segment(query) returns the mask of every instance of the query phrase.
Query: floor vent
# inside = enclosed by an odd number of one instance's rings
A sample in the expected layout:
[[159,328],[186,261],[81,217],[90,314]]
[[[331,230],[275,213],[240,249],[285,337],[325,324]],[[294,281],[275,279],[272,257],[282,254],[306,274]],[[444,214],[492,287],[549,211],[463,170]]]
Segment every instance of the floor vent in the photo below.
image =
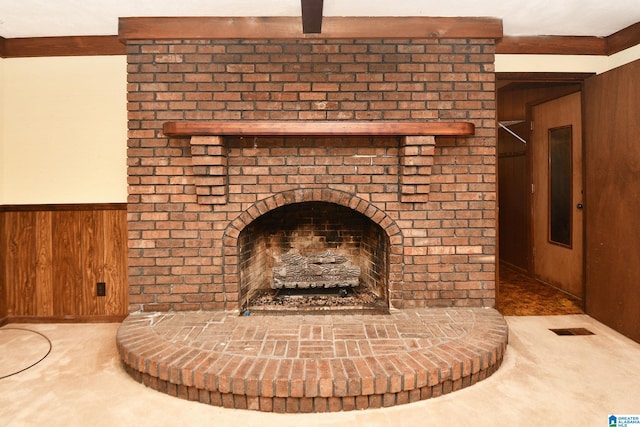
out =
[[553,332],[558,335],[563,336],[571,336],[590,335],[594,335],[594,333],[589,330],[585,328],[561,328],[559,329],[549,329]]

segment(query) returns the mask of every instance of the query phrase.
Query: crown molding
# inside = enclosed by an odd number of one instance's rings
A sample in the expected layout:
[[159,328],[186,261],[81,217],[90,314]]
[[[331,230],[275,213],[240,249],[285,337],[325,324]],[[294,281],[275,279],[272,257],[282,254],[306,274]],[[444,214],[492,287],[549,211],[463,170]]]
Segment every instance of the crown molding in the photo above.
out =
[[606,37],[607,43],[607,55],[612,55],[626,49],[640,44],[640,21]]
[[0,43],[0,52],[2,57],[9,58],[41,57],[52,56],[84,56],[107,55],[126,55],[126,47],[119,40],[117,36],[69,36],[67,37],[49,37],[19,38],[3,39]]
[[496,80],[519,82],[525,82],[530,83],[534,82],[555,83],[579,83],[596,74],[594,73],[582,73],[560,72],[495,72]]
[[61,204],[35,204],[13,205],[0,205],[0,213],[5,212],[23,212],[46,211],[71,211],[102,210],[127,210],[127,203],[81,203],[73,204],[63,203]]
[[609,56],[626,49],[640,44],[640,21],[606,37],[578,36],[542,36],[520,37],[504,37],[496,42],[496,53],[501,54],[546,54],[569,55],[604,55]]
[[[120,35],[104,36],[86,36],[15,38],[6,39],[0,36],[0,57],[7,58],[62,56],[126,55],[126,47],[122,41],[138,38],[145,39],[181,38],[188,35],[192,38],[242,38],[250,36],[260,38],[374,38],[475,37],[497,39],[496,54],[606,55],[610,55],[640,44],[640,21],[606,37],[574,36],[557,36],[503,37],[501,20],[481,18],[323,18],[323,34],[303,34],[299,19],[293,18],[120,18]],[[485,23],[489,26],[483,29],[481,23]],[[221,24],[212,28],[211,23]]]
[[602,38],[586,36],[533,36],[529,37],[505,37],[498,41],[496,45],[496,54],[545,54],[568,55],[605,55],[607,50],[606,47],[606,39]]

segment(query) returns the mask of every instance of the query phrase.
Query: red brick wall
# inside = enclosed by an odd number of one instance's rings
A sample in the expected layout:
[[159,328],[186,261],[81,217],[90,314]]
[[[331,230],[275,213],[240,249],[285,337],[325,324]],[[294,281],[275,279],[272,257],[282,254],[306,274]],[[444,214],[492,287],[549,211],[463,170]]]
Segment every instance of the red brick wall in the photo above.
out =
[[[299,198],[305,201],[329,199],[362,212],[386,230],[391,242],[389,290],[390,306],[493,306],[495,297],[495,123],[494,40],[306,40],[288,41],[244,40],[128,42],[129,174],[129,253],[130,311],[150,310],[238,309],[238,234],[258,215]],[[203,146],[191,147],[188,139],[164,137],[162,123],[180,120],[391,120],[398,121],[453,120],[474,122],[477,131],[473,137],[439,138],[433,152],[430,181],[420,182],[401,181],[403,147],[400,138],[372,138],[353,141],[319,139],[292,142],[290,138],[245,140],[230,137],[225,143],[227,166],[222,197],[213,202],[203,194],[203,167],[193,167],[193,158]],[[412,199],[402,198],[407,183],[423,189]]]

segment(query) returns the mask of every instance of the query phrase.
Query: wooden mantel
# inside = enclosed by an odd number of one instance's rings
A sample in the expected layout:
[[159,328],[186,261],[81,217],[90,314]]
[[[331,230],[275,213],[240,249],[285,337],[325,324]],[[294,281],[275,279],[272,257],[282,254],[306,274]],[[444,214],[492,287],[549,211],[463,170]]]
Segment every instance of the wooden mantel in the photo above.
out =
[[474,135],[475,125],[469,122],[435,122],[359,121],[194,121],[164,122],[163,131],[167,137],[189,137],[198,204],[207,205],[219,205],[227,203],[228,181],[228,153],[225,141],[226,136],[276,136],[342,137],[351,136],[396,136],[400,138],[398,154],[399,158],[399,167],[400,201],[407,203],[415,202],[424,203],[428,194],[437,136],[465,136]]
[[415,122],[383,121],[368,122],[364,121],[258,121],[244,120],[242,121],[196,121],[164,122],[163,131],[165,135],[175,137],[198,136],[223,136],[227,135],[246,136],[345,136],[370,135],[389,136],[393,135],[404,136],[464,136],[473,135],[475,131],[474,123],[464,122]]

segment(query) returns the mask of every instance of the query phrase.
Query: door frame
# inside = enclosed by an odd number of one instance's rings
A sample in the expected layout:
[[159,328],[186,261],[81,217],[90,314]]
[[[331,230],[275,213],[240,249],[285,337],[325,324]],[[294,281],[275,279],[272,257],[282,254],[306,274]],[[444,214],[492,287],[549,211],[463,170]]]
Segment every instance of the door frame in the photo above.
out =
[[[531,125],[534,106],[577,92],[584,94],[584,82],[587,78],[592,77],[596,73],[567,73],[545,72],[541,73],[531,72],[515,72],[503,73],[497,72],[496,77],[496,100],[498,100],[497,92],[504,82],[548,86],[564,83],[568,86],[567,91],[562,91],[551,96],[542,97],[533,101],[525,102],[525,118],[529,131],[528,140],[531,140]],[[529,192],[526,198],[526,211],[528,215],[528,229],[526,234],[527,258],[526,274],[535,278],[533,250],[532,193],[529,186]],[[586,162],[584,154],[585,150],[584,96],[582,96],[581,114],[583,131],[581,140],[583,155],[581,167],[583,172],[582,181],[583,194],[582,203],[586,205],[588,201],[586,197],[586,172],[585,168]],[[499,235],[499,221],[496,222],[496,293],[500,292],[499,269],[500,260]],[[531,150],[528,146],[526,152],[526,160],[527,166],[526,179],[530,186],[533,182],[533,158]],[[586,250],[583,250],[582,261],[582,269],[583,273],[582,286],[583,297],[581,301],[582,309],[586,308]],[[586,229],[587,217],[585,208],[582,228],[584,248],[587,240]],[[496,141],[499,128],[496,124]],[[496,161],[498,162],[498,150],[496,150]],[[496,176],[497,187],[499,182]]]

